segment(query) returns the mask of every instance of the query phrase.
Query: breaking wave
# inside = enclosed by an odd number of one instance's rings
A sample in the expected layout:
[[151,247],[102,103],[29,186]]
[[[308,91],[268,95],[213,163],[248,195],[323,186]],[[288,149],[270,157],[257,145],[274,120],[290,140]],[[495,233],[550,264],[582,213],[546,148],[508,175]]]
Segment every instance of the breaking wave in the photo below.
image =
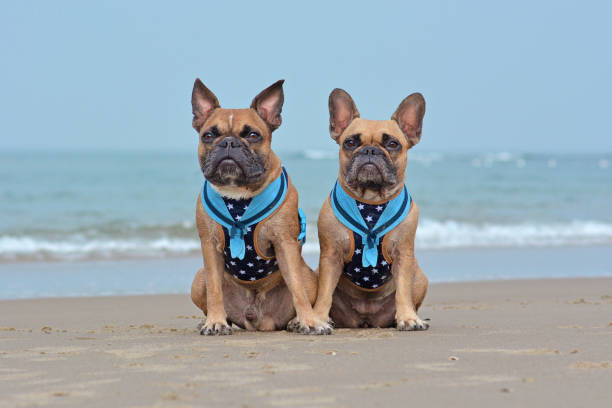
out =
[[[200,254],[200,244],[192,223],[183,223],[178,225],[148,226],[140,229],[119,231],[96,230],[47,234],[17,234],[0,236],[0,262],[96,260],[134,258],[159,258],[177,256],[196,255]],[[449,220],[445,221],[425,219],[420,222],[417,233],[416,248],[421,249],[530,247],[597,245],[612,245],[612,223],[592,221],[574,221],[566,223],[479,224]],[[319,249],[315,225],[309,225],[308,240],[303,250],[305,254],[316,254]]]

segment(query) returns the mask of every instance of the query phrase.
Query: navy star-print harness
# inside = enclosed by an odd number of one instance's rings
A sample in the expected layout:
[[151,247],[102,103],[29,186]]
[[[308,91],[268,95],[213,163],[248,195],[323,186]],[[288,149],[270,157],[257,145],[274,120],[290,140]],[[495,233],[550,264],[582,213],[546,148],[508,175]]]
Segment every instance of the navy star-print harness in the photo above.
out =
[[358,201],[345,191],[337,181],[330,196],[332,209],[337,219],[352,232],[353,252],[345,261],[342,273],[347,277],[357,286],[364,289],[375,290],[389,281],[391,277],[391,260],[386,256],[384,242],[385,235],[391,231],[403,221],[410,211],[412,200],[405,186],[396,197],[384,203],[376,204],[370,204]]
[[[362,249],[363,245],[361,235],[353,231],[354,250],[350,260],[344,264],[343,273],[357,286],[367,289],[375,289],[385,284],[391,277],[391,265],[384,256],[383,249],[384,235],[377,246],[378,260],[376,265],[366,267],[362,265]],[[369,228],[373,228],[382,213],[386,207],[387,203],[381,204],[373,205],[357,201],[358,208],[364,220]]]
[[[257,248],[256,235],[258,225],[282,206],[287,193],[288,179],[286,171],[283,167],[281,174],[261,192],[252,198],[244,199],[233,199],[222,196],[211,187],[206,180],[203,186],[201,197],[202,206],[209,216],[222,227],[225,242],[223,251],[226,270],[234,277],[242,281],[255,281],[266,277],[278,270],[278,264],[274,256],[268,258]],[[306,217],[302,210],[298,208],[298,216],[300,224],[300,232],[296,239],[304,245],[306,234]]]
[[[254,236],[258,223],[247,227],[247,232],[244,237],[245,247],[245,255],[243,259],[236,258],[232,258],[229,243],[230,241],[228,229],[222,226],[226,245],[223,250],[224,256],[225,266],[228,272],[237,279],[245,281],[254,281],[270,275],[278,269],[278,263],[274,257],[269,258],[265,258],[259,255],[255,247]],[[240,220],[250,203],[252,199],[231,199],[223,197],[225,204],[233,219]]]

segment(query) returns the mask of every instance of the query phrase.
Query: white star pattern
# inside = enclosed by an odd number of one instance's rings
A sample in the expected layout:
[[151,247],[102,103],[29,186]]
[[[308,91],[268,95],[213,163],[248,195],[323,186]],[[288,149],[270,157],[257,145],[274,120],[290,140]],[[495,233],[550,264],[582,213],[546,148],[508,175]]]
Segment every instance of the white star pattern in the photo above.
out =
[[[362,266],[362,255],[365,251],[362,247],[364,240],[359,234],[354,233],[354,251],[351,260],[344,264],[343,272],[352,282],[362,288],[375,289],[381,287],[391,277],[390,270],[390,265],[384,258],[382,252],[382,236],[379,241],[377,249],[378,256],[378,260],[376,264],[371,266],[365,267]],[[356,202],[360,214],[364,223],[370,226],[376,223],[380,219],[381,215],[385,210],[387,204],[371,204]]]
[[[245,281],[256,281],[261,278],[274,273],[278,267],[275,261],[273,265],[274,258],[268,260],[260,256],[255,249],[253,232],[256,230],[256,224],[251,225],[245,225],[244,247],[246,251],[245,255],[242,259],[232,258],[228,239],[226,245],[223,249],[224,259],[224,264],[230,274],[239,279]],[[237,200],[224,198],[225,204],[232,217],[235,220],[239,221],[243,219],[246,220],[245,212],[249,209],[250,199],[241,199]],[[229,232],[224,227],[224,235],[228,236]]]

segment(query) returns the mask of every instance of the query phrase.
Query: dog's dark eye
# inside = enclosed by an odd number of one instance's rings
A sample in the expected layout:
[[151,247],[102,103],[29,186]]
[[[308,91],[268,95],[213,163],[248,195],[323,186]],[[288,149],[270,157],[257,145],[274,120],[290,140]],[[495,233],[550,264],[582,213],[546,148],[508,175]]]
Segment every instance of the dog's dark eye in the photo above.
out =
[[398,141],[393,140],[389,140],[391,141],[387,142],[386,146],[388,150],[398,150],[401,146]]
[[246,136],[247,141],[252,142],[254,142],[259,141],[260,137],[259,133],[258,133],[254,131],[250,131]]
[[214,137],[213,133],[209,132],[204,132],[201,137],[203,142],[211,142],[214,138]]
[[343,144],[345,148],[349,149],[353,149],[357,145],[354,139],[350,138],[352,139],[349,139],[345,140],[344,144]]

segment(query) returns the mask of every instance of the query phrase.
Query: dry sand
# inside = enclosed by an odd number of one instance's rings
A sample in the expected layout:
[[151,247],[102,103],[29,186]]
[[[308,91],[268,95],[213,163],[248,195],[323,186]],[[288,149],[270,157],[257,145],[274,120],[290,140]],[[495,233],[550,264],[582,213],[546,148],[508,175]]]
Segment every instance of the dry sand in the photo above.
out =
[[178,407],[195,406],[257,407],[522,406],[609,406],[612,402],[612,279],[604,278],[433,284],[420,315],[432,319],[432,328],[426,332],[398,332],[392,329],[337,330],[333,336],[314,337],[285,333],[251,333],[240,331],[229,337],[200,337],[195,329],[200,316],[186,295],[44,299],[0,301],[0,406],[130,406],[137,407],[160,406]]

